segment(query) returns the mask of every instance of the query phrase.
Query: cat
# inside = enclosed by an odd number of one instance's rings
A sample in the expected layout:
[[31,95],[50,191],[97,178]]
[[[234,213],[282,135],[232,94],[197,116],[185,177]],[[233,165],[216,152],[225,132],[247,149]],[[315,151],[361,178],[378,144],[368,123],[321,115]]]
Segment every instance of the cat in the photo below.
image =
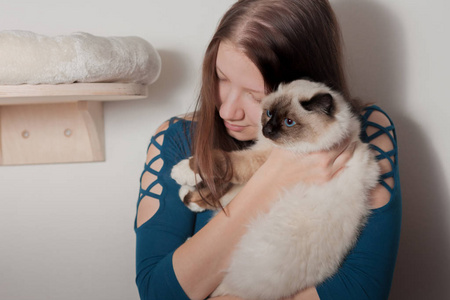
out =
[[[278,86],[277,90],[262,99],[261,129],[257,142],[248,149],[229,153],[233,169],[233,177],[230,182],[230,191],[221,200],[222,205],[226,205],[265,160],[273,147],[284,147],[300,154],[329,149],[347,139],[356,145],[353,155],[341,172],[326,183],[319,185],[299,183],[282,193],[266,214],[261,214],[254,218],[248,226],[248,230],[241,239],[232,255],[231,261],[222,282],[211,296],[234,295],[246,299],[274,300],[290,296],[308,287],[316,286],[335,273],[346,255],[355,243],[362,228],[370,213],[368,197],[370,190],[376,186],[379,176],[379,168],[374,155],[367,144],[363,143],[359,137],[361,128],[359,117],[352,109],[348,101],[340,94],[322,83],[302,79]],[[189,198],[187,203],[192,210],[214,209],[202,201],[194,187],[201,179],[199,175],[194,173],[191,167],[193,158],[182,161],[173,168],[171,176],[181,185],[180,194],[181,199]]]

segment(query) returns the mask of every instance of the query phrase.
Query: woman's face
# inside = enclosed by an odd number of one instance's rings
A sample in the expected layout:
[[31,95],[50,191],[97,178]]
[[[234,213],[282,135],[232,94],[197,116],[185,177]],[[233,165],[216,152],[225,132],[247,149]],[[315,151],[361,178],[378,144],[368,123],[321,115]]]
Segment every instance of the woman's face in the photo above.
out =
[[245,54],[229,42],[221,42],[219,46],[216,63],[216,71],[219,81],[219,86],[220,104],[219,113],[223,121],[229,135],[238,140],[243,141],[253,140],[257,138],[260,127],[261,111],[260,103],[265,94],[264,81],[262,76],[258,69],[249,59]]

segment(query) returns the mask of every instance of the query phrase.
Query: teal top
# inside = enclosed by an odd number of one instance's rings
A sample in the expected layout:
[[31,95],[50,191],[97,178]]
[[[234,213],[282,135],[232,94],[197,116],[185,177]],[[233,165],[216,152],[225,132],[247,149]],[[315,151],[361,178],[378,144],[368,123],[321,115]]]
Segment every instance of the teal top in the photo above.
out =
[[[172,263],[172,255],[177,248],[206,224],[213,214],[209,211],[195,213],[186,208],[178,196],[179,185],[170,177],[171,168],[181,160],[191,156],[190,127],[193,123],[177,118],[172,118],[167,129],[152,137],[149,148],[153,145],[160,153],[145,165],[141,178],[148,172],[157,178],[144,190],[141,186],[138,204],[146,196],[158,199],[160,204],[159,209],[149,220],[137,228],[135,222],[136,242],[136,281],[141,299],[166,300],[170,299],[175,300],[189,299],[181,287],[175,275]],[[316,287],[321,300],[342,300],[388,299],[398,248],[401,223],[401,197],[398,164],[398,152],[394,125],[383,127],[367,120],[374,110],[384,113],[378,106],[369,106],[361,117],[362,123],[361,139],[368,143],[380,135],[388,135],[394,147],[388,153],[371,144],[378,153],[378,159],[388,159],[393,170],[380,176],[380,182],[391,194],[390,201],[383,207],[374,209],[354,248],[347,256],[337,273]],[[377,132],[368,137],[366,130],[369,126],[377,128]],[[164,163],[158,171],[152,164],[160,159]],[[395,183],[393,189],[384,181],[388,178],[393,178]],[[163,188],[161,194],[156,194],[151,191],[157,185]]]

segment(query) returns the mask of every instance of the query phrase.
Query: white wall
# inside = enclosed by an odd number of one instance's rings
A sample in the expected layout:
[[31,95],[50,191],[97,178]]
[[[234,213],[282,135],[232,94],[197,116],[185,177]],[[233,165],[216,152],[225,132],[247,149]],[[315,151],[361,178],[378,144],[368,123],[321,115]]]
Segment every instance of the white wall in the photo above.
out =
[[[57,299],[138,299],[134,281],[134,240],[133,223],[140,176],[150,136],[161,122],[192,107],[196,96],[202,55],[220,16],[233,1],[190,0],[153,0],[103,1],[9,0],[0,3],[0,30],[22,29],[48,35],[64,35],[78,30],[102,36],[138,35],[150,41],[161,53],[163,66],[160,80],[149,88],[149,99],[105,104],[106,161],[99,163],[65,164],[0,167],[0,299],[20,300]],[[449,189],[450,163],[447,152],[450,148],[448,136],[450,103],[446,98],[449,63],[450,43],[446,35],[446,28],[450,28],[450,20],[445,16],[450,7],[447,1],[435,0],[432,5],[419,1],[398,0],[390,1],[332,0],[343,29],[346,46],[348,73],[354,94],[364,99],[376,101],[390,113],[396,124],[399,141],[404,210],[401,246],[390,299],[445,299],[450,297],[450,289],[445,279],[450,278],[450,222]]]
[[403,211],[402,234],[397,266],[390,299],[450,299],[450,287],[447,282],[450,277],[450,209],[449,198],[450,162],[449,158],[450,142],[448,130],[450,129],[450,102],[447,97],[450,63],[450,40],[447,33],[450,23],[447,14],[450,9],[449,1],[437,0],[431,2],[403,0],[353,1],[337,0],[332,2],[340,19],[346,44],[350,80],[354,94],[364,99],[376,101],[389,112],[396,125],[399,142],[400,155],[399,159],[403,199]]

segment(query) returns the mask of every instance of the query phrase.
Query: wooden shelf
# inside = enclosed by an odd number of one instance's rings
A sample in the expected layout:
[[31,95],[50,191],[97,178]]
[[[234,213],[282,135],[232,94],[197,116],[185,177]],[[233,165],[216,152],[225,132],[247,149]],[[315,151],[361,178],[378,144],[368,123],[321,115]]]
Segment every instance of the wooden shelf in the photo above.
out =
[[12,165],[50,163],[105,161],[104,138],[103,102],[141,99],[147,97],[147,86],[138,84],[118,83],[75,83],[73,84],[47,85],[0,85],[0,165]]
[[130,100],[145,98],[147,97],[147,86],[133,83],[75,83],[71,84],[47,85],[0,85],[0,105],[38,104],[49,103],[58,103],[84,101],[107,101]]

